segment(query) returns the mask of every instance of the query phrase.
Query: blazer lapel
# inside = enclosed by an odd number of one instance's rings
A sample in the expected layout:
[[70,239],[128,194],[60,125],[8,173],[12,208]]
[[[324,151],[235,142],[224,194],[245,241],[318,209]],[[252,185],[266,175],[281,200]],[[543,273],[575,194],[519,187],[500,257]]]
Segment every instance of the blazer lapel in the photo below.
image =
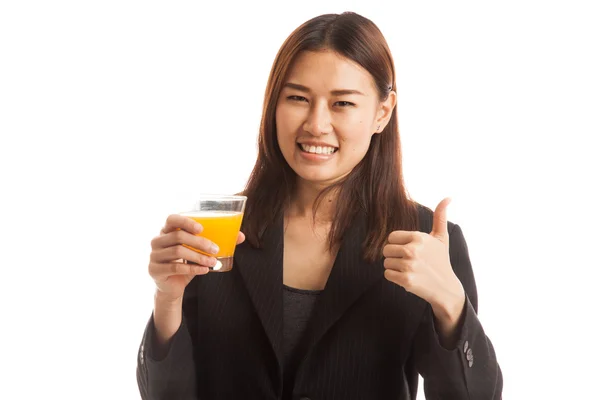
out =
[[266,229],[262,249],[255,249],[246,242],[237,247],[234,258],[234,266],[240,274],[274,351],[281,370],[283,365],[283,287],[283,218],[278,218],[274,224]]
[[351,225],[345,234],[324,291],[320,295],[304,336],[295,353],[300,359],[307,357],[308,353],[327,331],[362,294],[377,281],[383,277],[384,271],[382,260],[370,264],[362,260],[362,243],[366,234],[366,217],[360,214]]
[[[383,277],[384,270],[382,259],[370,264],[362,260],[362,243],[366,234],[366,216],[358,215],[345,234],[324,291],[320,295],[302,339],[295,350],[293,357],[303,359],[326,332],[366,290]],[[247,243],[239,245],[235,253],[235,267],[239,271],[279,363],[281,372],[283,368],[283,250],[284,242],[283,219],[281,214],[266,231],[261,249],[255,249]]]

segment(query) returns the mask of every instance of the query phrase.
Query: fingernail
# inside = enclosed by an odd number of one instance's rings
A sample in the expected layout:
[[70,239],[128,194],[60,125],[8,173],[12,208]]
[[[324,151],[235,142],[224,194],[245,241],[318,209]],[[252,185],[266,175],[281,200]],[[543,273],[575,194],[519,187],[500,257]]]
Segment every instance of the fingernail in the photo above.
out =
[[198,233],[200,233],[203,229],[202,225],[198,223],[195,223],[194,226],[194,230]]
[[212,244],[210,250],[212,254],[217,254],[219,252],[219,248],[216,244]]

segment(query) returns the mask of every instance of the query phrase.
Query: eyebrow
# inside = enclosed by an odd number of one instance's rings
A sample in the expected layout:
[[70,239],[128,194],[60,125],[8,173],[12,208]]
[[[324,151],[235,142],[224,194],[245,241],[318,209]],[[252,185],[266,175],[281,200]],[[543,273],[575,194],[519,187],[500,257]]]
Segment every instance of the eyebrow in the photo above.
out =
[[[330,93],[335,96],[356,94],[365,96],[363,95],[365,94],[357,90],[349,89],[335,89],[337,90],[332,90]],[[285,87],[297,90],[302,92],[309,93],[310,89],[309,88],[302,85],[289,82],[284,84],[284,89]]]

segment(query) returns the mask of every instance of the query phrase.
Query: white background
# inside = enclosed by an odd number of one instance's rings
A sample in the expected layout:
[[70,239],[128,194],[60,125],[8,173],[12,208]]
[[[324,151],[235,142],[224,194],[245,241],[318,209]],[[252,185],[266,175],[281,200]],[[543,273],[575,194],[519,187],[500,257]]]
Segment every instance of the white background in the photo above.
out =
[[598,273],[599,262],[598,151],[600,96],[600,16],[592,1],[408,2],[345,1],[225,3],[121,1],[3,1],[0,6],[0,97],[1,249],[0,398],[139,399],[135,371],[139,340],[152,307],[153,285],[146,271],[151,242],[168,214],[182,210],[201,192],[235,192],[242,189],[253,164],[264,88],[274,56],[286,36],[303,21],[323,13],[353,10],[371,19],[383,30],[395,57],[398,79],[399,112],[406,182],[412,197],[433,208],[444,196],[452,196],[448,219],[461,225],[468,243],[479,290],[480,318],[495,347],[504,374],[506,399],[586,399],[598,391]]

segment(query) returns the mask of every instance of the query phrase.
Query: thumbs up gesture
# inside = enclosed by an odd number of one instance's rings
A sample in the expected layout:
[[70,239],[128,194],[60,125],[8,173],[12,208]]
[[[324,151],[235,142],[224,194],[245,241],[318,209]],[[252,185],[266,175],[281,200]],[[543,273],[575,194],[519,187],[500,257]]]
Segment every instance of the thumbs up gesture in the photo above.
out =
[[438,320],[446,321],[451,325],[457,322],[460,317],[465,300],[464,290],[460,281],[455,274],[450,263],[449,244],[449,235],[447,225],[446,209],[452,199],[446,197],[437,206],[434,213],[433,230],[429,233],[414,231],[394,231],[389,235],[388,243],[383,250],[385,273],[386,279],[403,287],[408,291],[430,303],[435,315]]

